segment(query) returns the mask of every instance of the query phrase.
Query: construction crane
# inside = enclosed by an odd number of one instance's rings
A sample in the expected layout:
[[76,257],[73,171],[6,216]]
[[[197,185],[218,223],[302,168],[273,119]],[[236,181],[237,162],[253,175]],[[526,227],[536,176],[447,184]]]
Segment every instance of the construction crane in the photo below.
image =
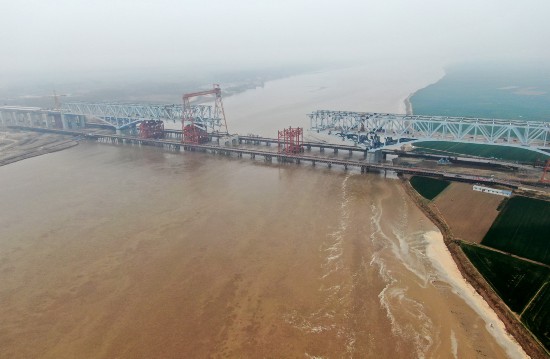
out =
[[43,97],[49,97],[53,99],[54,105],[54,110],[60,110],[61,108],[61,102],[60,97],[65,97],[68,95],[64,94],[57,94],[57,93],[55,89],[53,89],[53,95],[48,95]]
[[[193,98],[202,96],[215,95],[215,101],[214,112],[210,117],[214,119],[219,119],[217,128],[222,127],[226,130],[218,132],[228,134],[228,129],[222,100],[220,84],[213,84],[213,88],[210,90],[201,91],[192,93],[183,94],[183,109],[182,128],[183,132],[182,141],[185,143],[195,143],[193,144],[203,143],[208,141],[207,124],[195,120],[195,113],[190,103],[190,99]],[[211,127],[214,127],[213,122]]]

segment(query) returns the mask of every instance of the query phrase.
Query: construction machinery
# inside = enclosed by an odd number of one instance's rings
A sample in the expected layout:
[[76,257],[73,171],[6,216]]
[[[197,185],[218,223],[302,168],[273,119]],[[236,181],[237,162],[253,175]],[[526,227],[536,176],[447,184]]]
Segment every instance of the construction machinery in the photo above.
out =
[[139,123],[139,133],[140,137],[145,139],[149,138],[158,139],[164,138],[164,122],[161,120],[144,120]]
[[303,144],[303,128],[294,128],[290,127],[282,131],[278,131],[278,152],[288,154],[296,154],[300,153],[304,151]]
[[[221,93],[221,89],[218,84],[214,84],[212,89],[208,90],[184,94],[183,97],[183,109],[182,128],[183,132],[182,141],[184,143],[200,144],[208,141],[208,130],[222,134],[228,134],[227,124],[224,111]],[[214,96],[215,105],[212,113],[210,113],[207,119],[198,116],[191,105],[190,100],[193,98],[202,97],[205,96]]]

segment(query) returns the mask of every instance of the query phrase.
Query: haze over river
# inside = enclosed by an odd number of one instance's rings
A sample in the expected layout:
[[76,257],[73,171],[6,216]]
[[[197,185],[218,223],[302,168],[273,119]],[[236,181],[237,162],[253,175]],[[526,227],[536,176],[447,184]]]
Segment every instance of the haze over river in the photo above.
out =
[[[0,358],[201,358],[212,357],[249,358],[273,357],[288,358],[412,358],[524,357],[522,350],[504,333],[494,313],[462,282],[435,226],[410,201],[398,180],[322,166],[265,164],[260,160],[228,158],[198,153],[172,153],[153,148],[82,143],[77,147],[0,167]],[[409,93],[438,79],[442,72],[400,67],[388,75],[371,66],[311,74],[269,82],[262,88],[224,99],[230,131],[275,136],[276,130],[290,125],[307,127],[306,113],[316,109],[344,109],[362,111],[392,112],[403,111],[402,101]]]

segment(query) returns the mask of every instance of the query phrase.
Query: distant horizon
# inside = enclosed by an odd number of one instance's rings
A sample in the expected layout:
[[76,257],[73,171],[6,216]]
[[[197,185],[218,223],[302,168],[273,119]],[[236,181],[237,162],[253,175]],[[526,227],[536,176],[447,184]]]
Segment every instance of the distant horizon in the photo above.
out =
[[550,33],[546,14],[550,13],[550,3],[544,0],[527,0],[521,3],[511,0],[463,1],[450,4],[435,0],[426,0],[422,6],[406,0],[370,1],[344,0],[338,3],[306,0],[271,2],[255,2],[247,0],[201,2],[166,0],[156,2],[120,0],[116,1],[98,0],[91,2],[79,0],[42,1],[30,0],[22,2],[3,2],[0,8],[5,15],[2,24],[5,30],[0,33],[0,69],[1,87],[14,80],[11,86],[34,81],[54,83],[60,86],[66,82],[85,80],[127,80],[185,76],[195,78],[216,72],[255,71],[273,68],[338,66],[349,64],[388,63],[382,71],[393,71],[393,67],[411,63],[426,66],[446,67],[456,63],[473,62],[550,63],[550,48],[547,43]]

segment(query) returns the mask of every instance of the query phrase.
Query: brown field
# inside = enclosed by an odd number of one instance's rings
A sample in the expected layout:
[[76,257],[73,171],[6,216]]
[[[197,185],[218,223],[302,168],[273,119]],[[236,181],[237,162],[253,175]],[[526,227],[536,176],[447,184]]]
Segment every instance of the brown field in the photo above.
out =
[[473,191],[472,184],[460,183],[452,183],[449,187],[438,196],[436,198],[432,204],[439,213],[442,214],[453,233],[455,237],[468,241],[479,244],[491,226],[498,214],[497,207],[505,197],[501,196]]

